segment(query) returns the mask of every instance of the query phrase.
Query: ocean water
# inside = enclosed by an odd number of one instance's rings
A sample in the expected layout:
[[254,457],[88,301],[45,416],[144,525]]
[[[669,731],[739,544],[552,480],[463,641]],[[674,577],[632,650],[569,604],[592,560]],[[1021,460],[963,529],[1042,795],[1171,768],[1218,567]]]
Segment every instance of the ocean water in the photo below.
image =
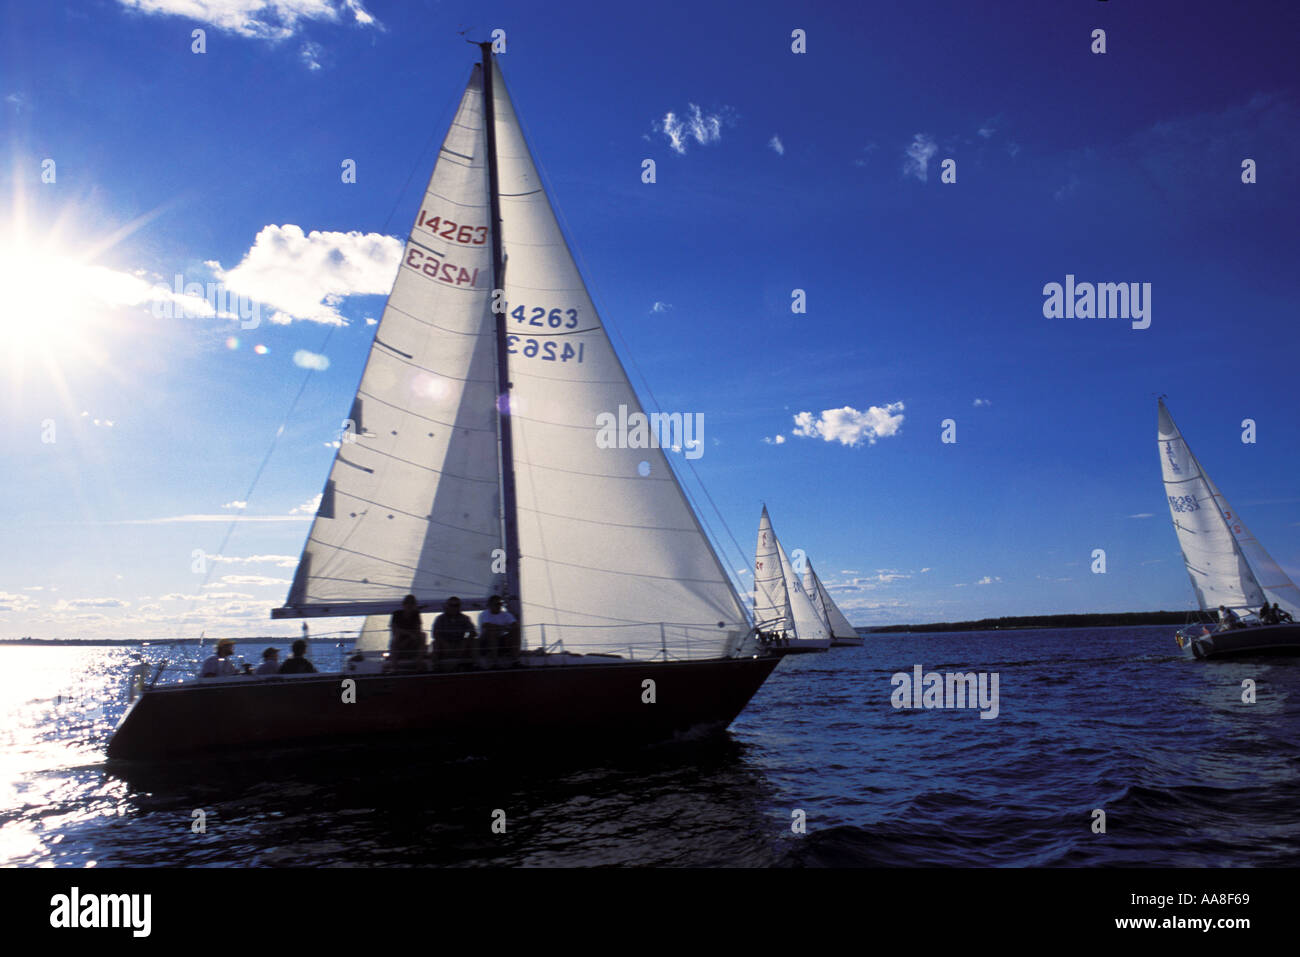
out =
[[[1184,659],[1163,627],[875,636],[863,646],[785,659],[726,734],[707,741],[643,748],[609,756],[439,759],[386,748],[338,749],[309,756],[278,753],[122,772],[105,768],[104,748],[125,703],[126,675],[136,657],[196,660],[195,647],[0,647],[0,864],[86,867],[340,865],[547,866],[585,865],[794,866],[1296,866],[1300,854],[1300,660],[1201,662]],[[998,716],[981,720],[978,709],[895,710],[890,676],[919,664],[927,671],[998,673]],[[317,645],[311,657],[328,666],[337,652]],[[1242,703],[1244,680],[1254,681],[1256,702]],[[491,829],[496,811],[505,812],[506,833]],[[204,812],[205,833],[192,830],[196,810]],[[1105,813],[1105,833],[1094,831],[1097,809]]]

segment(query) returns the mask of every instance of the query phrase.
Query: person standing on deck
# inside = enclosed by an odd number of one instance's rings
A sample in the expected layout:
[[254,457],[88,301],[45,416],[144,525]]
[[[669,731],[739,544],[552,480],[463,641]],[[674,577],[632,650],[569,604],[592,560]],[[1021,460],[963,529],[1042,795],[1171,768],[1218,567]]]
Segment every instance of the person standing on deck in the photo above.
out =
[[390,618],[390,640],[389,649],[395,663],[404,666],[409,666],[418,660],[425,650],[425,640],[417,600],[414,595],[407,595],[403,600],[402,608],[392,614]]
[[445,662],[452,667],[458,667],[470,658],[471,650],[471,641],[477,636],[477,632],[471,620],[461,612],[461,603],[458,597],[452,596],[444,603],[444,612],[436,617],[432,627],[435,664]]

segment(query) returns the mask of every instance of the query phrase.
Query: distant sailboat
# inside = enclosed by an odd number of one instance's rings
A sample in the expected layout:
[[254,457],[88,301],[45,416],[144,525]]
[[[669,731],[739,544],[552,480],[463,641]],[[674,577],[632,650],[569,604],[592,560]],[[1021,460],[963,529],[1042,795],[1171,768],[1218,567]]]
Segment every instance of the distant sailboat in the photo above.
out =
[[[354,428],[338,450],[286,601],[271,617],[368,616],[351,667],[355,704],[341,704],[339,674],[217,679],[147,690],[126,714],[109,746],[109,757],[150,758],[182,752],[275,743],[306,744],[402,732],[475,746],[526,739],[533,746],[653,740],[694,729],[726,727],[777,664],[760,654],[742,603],[660,448],[603,448],[594,440],[598,414],[642,408],[586,290],[541,183],[498,67],[484,43],[482,64],[476,65],[434,167],[348,416]],[[470,612],[499,595],[519,622],[523,654],[506,669],[396,673],[386,663],[387,620],[410,593],[423,613],[437,613],[452,595]]]
[[769,649],[779,654],[823,651],[831,647],[832,637],[823,617],[816,609],[775,534],[765,505],[760,518],[755,559],[754,582],[754,625],[761,635],[766,635]]
[[858,634],[838,607],[815,571],[811,559],[806,560],[802,584],[832,638],[832,646],[861,646],[863,642],[862,636]]
[[[1162,398],[1158,402],[1158,443],[1166,494],[1178,540],[1200,609],[1211,621],[1180,630],[1176,636],[1179,646],[1201,658],[1254,654],[1300,654],[1300,624],[1274,623],[1259,617],[1265,602],[1276,604],[1284,616],[1300,617],[1300,591],[1255,538],[1206,473],[1177,428]],[[1243,621],[1239,627],[1218,629],[1219,608],[1226,608]]]

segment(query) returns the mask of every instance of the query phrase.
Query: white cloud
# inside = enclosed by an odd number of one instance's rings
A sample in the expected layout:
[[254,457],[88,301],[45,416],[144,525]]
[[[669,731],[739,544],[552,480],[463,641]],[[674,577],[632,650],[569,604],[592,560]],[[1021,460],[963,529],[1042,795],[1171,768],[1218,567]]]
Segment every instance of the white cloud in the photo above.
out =
[[320,371],[328,369],[330,363],[328,357],[299,348],[294,354],[293,359],[294,364],[302,368]]
[[230,522],[249,523],[260,522],[305,521],[310,520],[311,516],[292,515],[246,515],[224,514],[187,514],[159,518],[111,521],[103,524],[118,525],[143,525],[185,523]]
[[4,592],[0,592],[0,612],[25,612],[39,607],[39,603],[27,596]]
[[[283,585],[291,584],[289,579],[272,578],[265,576],[243,575],[226,575],[219,580],[223,583],[229,585],[245,585],[260,586]],[[213,598],[217,595],[210,595],[205,597]]]
[[307,41],[301,47],[299,53],[300,58],[310,71],[317,71],[321,69],[320,59],[323,52],[322,46],[316,42]]
[[228,509],[241,510],[246,509],[247,505],[246,501],[235,500],[220,506],[224,509]]
[[118,0],[123,7],[145,14],[185,17],[245,37],[270,40],[282,40],[297,33],[304,22],[321,21],[333,23],[346,22],[349,13],[353,22],[362,26],[378,26],[377,21],[365,8],[362,0]]
[[848,406],[838,409],[823,410],[817,419],[812,412],[800,412],[794,416],[795,427],[793,435],[805,437],[820,437],[829,442],[838,441],[845,446],[855,446],[864,439],[873,446],[878,439],[897,434],[903,422],[904,402],[898,401],[882,407],[873,406],[862,412]]
[[976,398],[973,403],[974,407],[987,407],[992,405],[991,400],[980,398]]
[[980,128],[978,131],[978,135],[985,139],[991,138],[996,131],[992,126],[986,126]]
[[654,314],[662,314],[672,309],[673,305],[660,301],[655,301],[650,311]]
[[978,585],[987,585],[995,583],[1000,583],[1002,579],[996,576],[985,576],[973,584]]
[[378,319],[371,317],[365,317],[365,324],[369,326],[376,325],[379,321]]
[[236,267],[225,271],[218,262],[212,265],[215,276],[232,292],[274,308],[270,321],[284,325],[296,319],[339,325],[345,321],[336,308],[345,296],[388,294],[400,262],[403,245],[400,239],[375,233],[313,231],[306,234],[296,224],[266,225],[257,235],[252,246]]
[[323,493],[319,493],[310,500],[290,510],[290,515],[304,513],[314,515],[318,509],[323,498]]
[[278,567],[293,568],[298,564],[298,559],[292,556],[284,555],[224,556],[220,555],[206,555],[207,560],[219,563],[254,564],[272,564]]
[[783,144],[778,135],[773,135],[768,144],[768,146],[772,149],[779,155],[783,156],[785,152],[785,149]]
[[60,601],[54,608],[55,612],[78,608],[121,608],[128,607],[130,603],[122,600],[111,598],[91,598],[89,599],[77,599]]
[[784,444],[786,441],[785,435],[779,434],[773,437],[764,437],[763,442],[767,444],[777,445]]
[[1154,517],[1154,513],[1136,513],[1128,516],[1128,518],[1133,519],[1144,519]]
[[928,163],[938,150],[937,144],[929,134],[919,133],[914,135],[913,141],[905,150],[905,159],[902,171],[906,175],[911,175],[922,181],[926,181],[928,177]]
[[730,108],[724,106],[719,113],[705,114],[697,104],[689,103],[686,117],[679,117],[675,112],[668,112],[655,127],[655,131],[663,134],[668,138],[670,147],[681,156],[685,154],[688,139],[693,139],[701,146],[720,141],[722,124],[728,119]]

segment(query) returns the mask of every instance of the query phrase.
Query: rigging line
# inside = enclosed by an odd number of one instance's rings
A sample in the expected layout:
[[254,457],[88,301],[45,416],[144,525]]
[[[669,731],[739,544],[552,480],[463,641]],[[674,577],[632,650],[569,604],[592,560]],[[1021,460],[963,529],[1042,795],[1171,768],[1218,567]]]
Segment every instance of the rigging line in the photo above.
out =
[[[550,206],[567,238],[569,248],[576,258],[588,291],[593,294],[595,300],[604,300],[587,265],[580,249],[572,239],[573,233],[557,203],[551,201]],[[607,311],[597,306],[604,328],[613,331],[618,338],[628,359],[657,410],[662,412],[662,407],[617,325],[612,324]],[[744,568],[749,571],[749,562],[726,521],[690,460],[685,461],[700,488],[704,493],[736,551]],[[544,182],[547,196],[554,197],[555,192],[549,176],[540,160],[534,154],[533,163]],[[723,562],[723,572],[731,579],[738,598],[745,593],[734,573],[729,563]],[[516,119],[524,134],[526,142],[532,139],[522,119],[516,111]],[[685,483],[679,480],[679,485],[694,507],[693,497]],[[665,454],[670,470],[675,470],[671,459]],[[704,510],[697,508],[697,515],[703,516]]]
[[[250,501],[253,493],[282,436],[289,421],[307,387],[315,370],[306,370],[300,386],[287,412],[273,436],[270,444],[244,496],[244,502]],[[225,550],[238,524],[238,518],[233,516],[216,553],[224,556]],[[331,325],[318,351],[323,353],[338,326]],[[208,563],[208,568],[199,589],[206,587],[215,569],[215,563]],[[191,600],[188,611],[193,611],[197,600],[197,596]],[[178,621],[177,632],[179,634],[184,624]]]

